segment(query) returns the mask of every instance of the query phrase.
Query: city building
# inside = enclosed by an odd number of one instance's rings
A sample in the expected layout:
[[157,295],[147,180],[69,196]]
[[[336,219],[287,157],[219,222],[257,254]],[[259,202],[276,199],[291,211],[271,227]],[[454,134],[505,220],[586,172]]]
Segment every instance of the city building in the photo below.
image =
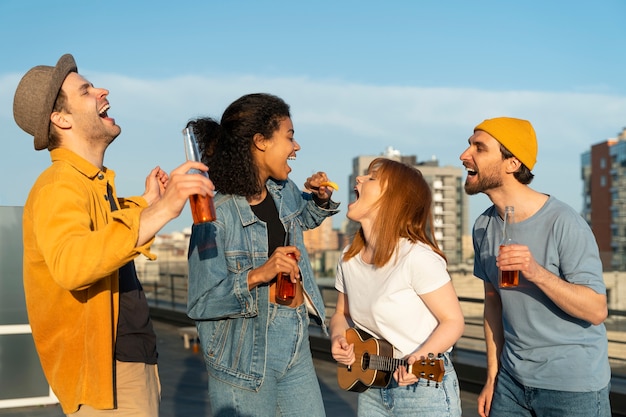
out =
[[[389,146],[381,155],[373,156],[359,156],[353,159],[353,167],[348,184],[355,185],[357,176],[365,174],[369,165],[374,159],[382,156],[412,165],[418,168],[432,189],[433,197],[434,234],[441,248],[446,255],[449,265],[463,263],[474,255],[467,252],[467,245],[463,245],[463,232],[468,229],[468,204],[463,182],[464,170],[460,167],[444,166],[442,168],[434,155],[429,161],[419,162],[416,155],[406,156]],[[358,224],[350,222],[345,233],[351,237],[358,228]],[[355,197],[353,186],[350,186],[349,202],[354,201]]]
[[[471,244],[471,236],[462,234],[468,227],[468,208],[467,197],[463,187],[464,170],[460,167],[440,166],[438,160],[434,157],[427,161],[420,162],[415,155],[406,156],[389,146],[381,155],[358,156],[353,159],[352,172],[348,179],[349,201],[355,201],[354,186],[357,176],[365,174],[370,163],[375,159],[381,156],[400,161],[418,168],[432,189],[433,199],[434,235],[447,258],[449,266],[463,264],[473,259],[473,248]],[[342,251],[350,242],[352,237],[359,227],[358,223],[347,220],[344,227],[340,230],[333,228],[333,220],[329,217],[319,227],[304,232],[304,240],[316,278],[333,277]],[[160,248],[161,269],[166,265],[169,271],[178,271],[181,260],[185,260],[190,230],[186,230],[182,232],[159,236],[152,248]],[[148,269],[153,266],[148,262],[136,261],[138,270]]]
[[303,233],[304,243],[312,265],[313,270],[317,277],[334,277],[335,270],[342,247],[340,241],[342,234],[339,230],[333,228],[333,219],[330,217],[324,220],[321,225],[316,228],[308,230]]
[[596,239],[605,271],[626,271],[626,127],[617,137],[592,145],[590,149],[581,155],[581,174],[583,182],[583,206],[582,215],[591,227]]

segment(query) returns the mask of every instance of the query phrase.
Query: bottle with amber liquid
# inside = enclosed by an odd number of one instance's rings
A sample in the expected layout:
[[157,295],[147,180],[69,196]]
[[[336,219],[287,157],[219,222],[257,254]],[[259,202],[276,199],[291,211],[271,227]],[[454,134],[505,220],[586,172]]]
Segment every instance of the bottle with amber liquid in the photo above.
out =
[[[288,304],[296,298],[297,284],[291,281],[290,273],[279,273],[276,278],[276,287],[275,298],[277,303],[284,304]],[[285,232],[284,242],[284,246],[290,245],[290,238],[295,238],[295,222],[292,221],[289,225]],[[286,253],[287,256],[295,260],[296,258],[295,253]]]
[[[215,209],[212,197],[196,194],[189,197],[194,225],[206,222],[213,222],[216,218]],[[195,136],[191,127],[186,127],[183,131],[184,144],[185,148],[186,159],[190,161],[197,161],[201,162],[201,157]],[[208,173],[203,171],[192,169],[187,173],[200,174],[206,176],[208,179]]]
[[[296,294],[296,283],[291,282],[291,278],[289,273],[280,273],[277,275],[276,292],[276,301],[282,304],[288,304],[295,298]],[[294,253],[287,253],[287,257],[288,256],[293,259],[297,259]]]
[[[505,208],[503,232],[503,238],[500,244],[500,249],[504,246],[516,243],[514,235],[515,214],[513,206],[506,206]],[[519,270],[511,271],[503,271],[499,269],[499,284],[500,288],[508,288],[517,287],[519,283]]]

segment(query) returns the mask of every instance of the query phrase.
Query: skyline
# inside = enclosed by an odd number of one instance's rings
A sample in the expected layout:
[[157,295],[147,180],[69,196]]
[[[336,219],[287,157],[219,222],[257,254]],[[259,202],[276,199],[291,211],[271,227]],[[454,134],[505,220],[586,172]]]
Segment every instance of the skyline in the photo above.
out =
[[[311,173],[323,169],[341,188],[333,197],[343,204],[333,223],[336,228],[345,219],[352,159],[361,155],[380,155],[388,146],[424,161],[435,155],[441,166],[463,167],[459,159],[475,126],[488,117],[507,116],[529,119],[538,133],[539,153],[532,188],[558,197],[580,212],[583,206],[579,156],[595,144],[617,136],[626,124],[626,79],[623,75],[626,4],[614,0],[591,5],[581,1],[500,5],[496,0],[469,5],[463,2],[399,1],[382,4],[368,1],[333,3],[325,0],[311,4],[248,1],[196,5],[191,1],[126,4],[117,0],[94,6],[71,0],[64,9],[44,1],[14,2],[0,0],[0,35],[6,40],[0,64],[0,135],[6,146],[0,157],[0,205],[23,205],[32,182],[50,163],[48,151],[34,152],[32,138],[16,126],[11,111],[14,91],[21,76],[34,65],[54,65],[63,53],[73,53],[80,72],[96,86],[109,89],[110,112],[123,131],[106,152],[105,165],[115,171],[119,196],[142,194],[145,175],[157,164],[169,172],[184,161],[181,131],[188,119],[199,116],[220,117],[226,106],[243,94],[262,91],[278,95],[290,105],[296,138],[302,147],[290,176],[300,187]],[[484,195],[470,197],[470,224],[490,203]],[[179,230],[192,224],[188,204],[180,217],[164,228],[164,232]]]

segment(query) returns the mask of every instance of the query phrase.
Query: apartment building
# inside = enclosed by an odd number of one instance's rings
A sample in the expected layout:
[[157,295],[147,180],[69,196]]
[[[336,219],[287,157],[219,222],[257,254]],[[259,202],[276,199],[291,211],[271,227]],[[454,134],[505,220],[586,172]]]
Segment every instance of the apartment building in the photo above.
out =
[[596,238],[605,271],[626,271],[626,127],[618,136],[593,145],[589,150],[581,154],[581,175],[583,182],[583,204],[582,215],[591,227]]

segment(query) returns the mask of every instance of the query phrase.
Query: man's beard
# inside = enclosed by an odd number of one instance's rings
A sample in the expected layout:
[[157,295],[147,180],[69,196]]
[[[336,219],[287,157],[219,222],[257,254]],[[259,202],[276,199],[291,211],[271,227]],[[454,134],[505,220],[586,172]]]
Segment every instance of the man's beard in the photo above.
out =
[[92,136],[87,139],[94,144],[104,144],[108,147],[121,133],[121,128],[116,125],[116,128],[103,130],[95,130],[91,132]]
[[477,182],[469,183],[466,181],[464,188],[466,193],[469,195],[474,195],[480,193],[484,193],[489,190],[502,186],[502,180],[497,174],[493,173],[488,173],[483,177],[480,178]]

